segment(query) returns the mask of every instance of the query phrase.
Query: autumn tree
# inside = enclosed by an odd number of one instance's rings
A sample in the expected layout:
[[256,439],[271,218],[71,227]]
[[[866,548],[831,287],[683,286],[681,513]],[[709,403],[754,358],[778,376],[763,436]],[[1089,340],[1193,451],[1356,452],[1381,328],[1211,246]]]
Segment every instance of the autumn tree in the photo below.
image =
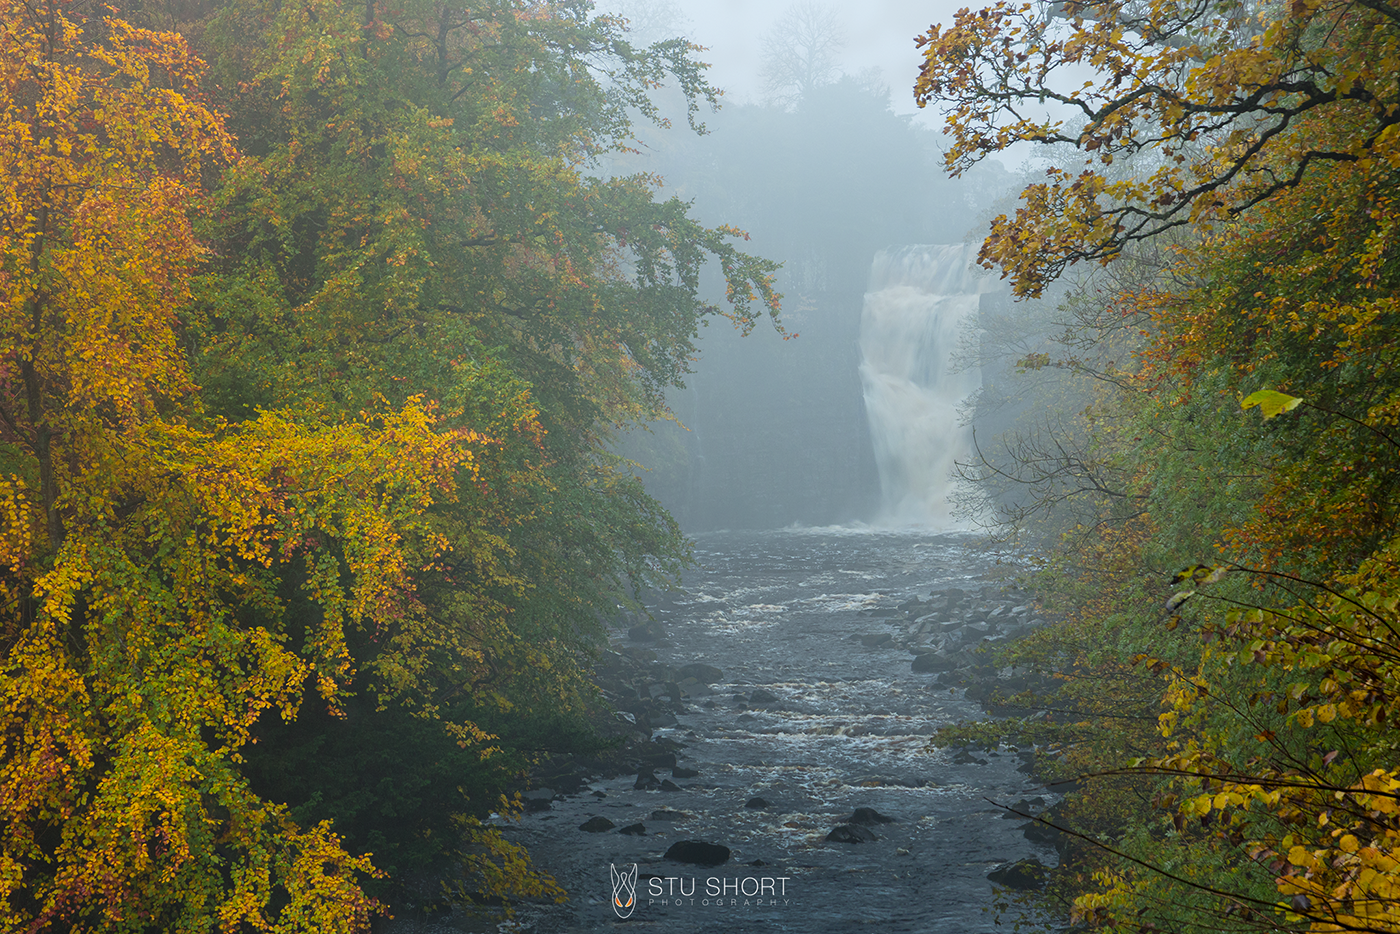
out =
[[[632,112],[662,121],[646,91],[670,74],[694,103],[714,96],[682,40],[633,49],[615,18],[590,18],[584,4],[368,7],[313,1],[287,5],[232,4],[187,27],[217,63],[213,82],[185,40],[68,3],[5,6],[0,22],[3,352],[4,637],[0,716],[0,893],[7,922],[104,930],[362,930],[377,905],[364,892],[385,865],[409,870],[458,850],[465,889],[556,893],[499,834],[472,824],[555,729],[578,731],[577,711],[591,696],[583,666],[608,617],[639,583],[666,578],[685,553],[676,525],[607,453],[614,428],[653,413],[689,366],[697,321],[721,310],[746,328],[777,305],[769,264],[735,249],[736,230],[702,228],[645,177],[599,180],[582,171],[601,151],[632,145]],[[349,738],[408,737],[435,760],[427,793],[399,775],[379,803],[410,808],[403,820],[364,807],[366,776]],[[718,259],[730,291],[724,310],[698,298],[705,258]],[[347,764],[348,783],[317,769],[318,758]]]
[[[199,346],[194,362],[210,409],[235,422],[274,406],[346,419],[381,396],[396,404],[418,393],[439,401],[443,428],[484,432],[494,442],[459,479],[455,503],[435,505],[431,519],[450,552],[415,575],[421,615],[384,617],[354,642],[358,695],[348,723],[308,709],[292,723],[264,720],[248,765],[269,795],[285,797],[305,820],[330,818],[401,871],[438,869],[460,842],[450,819],[497,811],[503,782],[543,750],[578,741],[592,693],[585,669],[610,620],[646,585],[672,581],[686,550],[678,528],[608,447],[616,430],[664,411],[664,392],[688,372],[700,320],[723,313],[744,331],[777,307],[770,264],[739,251],[740,232],[697,224],[683,201],[657,198],[658,180],[645,175],[601,179],[590,170],[602,155],[635,146],[634,112],[665,126],[645,92],[664,80],[676,85],[695,111],[714,97],[689,44],[674,38],[635,48],[615,17],[591,17],[585,4],[370,7],[314,2],[268,8],[249,1],[219,8],[202,32],[221,87],[239,89],[230,123],[252,156],[229,174],[216,196],[222,209],[209,231],[221,254],[207,265],[187,320]],[[433,790],[407,794],[419,776],[383,774],[383,757],[362,755],[364,741],[414,735],[413,753],[433,763]],[[700,298],[701,269],[717,263],[729,296],[721,307]],[[495,738],[463,748],[432,721],[484,730]],[[333,790],[299,781],[306,767],[325,775]],[[374,821],[369,813],[392,801],[398,817]]]
[[[918,39],[926,58],[914,92],[921,106],[936,102],[945,109],[953,141],[945,161],[954,174],[1017,141],[1069,144],[1085,154],[1084,169],[1051,168],[1048,181],[1027,186],[1015,218],[998,217],[980,255],[985,264],[1001,266],[1019,294],[1035,295],[1069,265],[1082,260],[1110,260],[1127,245],[1181,225],[1205,226],[1235,218],[1330,166],[1377,167],[1393,163],[1397,142],[1396,33],[1400,12],[1386,3],[1299,3],[1277,12],[1246,4],[1116,3],[1058,3],[1043,7],[1002,2],[979,11],[962,11],[948,29],[937,25]],[[1110,179],[1102,169],[1123,158],[1149,159],[1149,169],[1130,178]],[[1088,65],[1096,76],[1080,88],[1065,72]],[[1311,130],[1322,122],[1342,132],[1319,136]]]
[[[1189,7],[1168,3],[1089,3],[1037,8],[999,4],[929,31],[919,96],[945,105],[954,137],[947,164],[955,172],[1017,141],[1060,144],[1082,152],[1082,167],[1057,166],[1025,191],[1015,218],[998,217],[980,255],[1011,278],[1019,295],[1035,295],[1076,261],[1112,261],[1132,246],[1178,230],[1168,276],[1118,290],[1104,302],[1148,323],[1123,388],[1140,399],[1120,453],[1155,531],[1138,548],[1143,584],[1093,614],[1124,619],[1115,650],[1164,681],[1157,750],[1133,758],[1107,754],[1087,767],[1156,780],[1153,804],[1104,845],[1094,876],[1077,881],[1079,918],[1110,929],[1392,931],[1397,925],[1395,778],[1390,730],[1396,603],[1393,568],[1400,490],[1395,454],[1396,217],[1399,17],[1387,4]],[[1067,69],[1087,67],[1094,78],[1068,80]],[[1138,171],[1111,176],[1126,158]]]
[[[392,408],[376,400],[354,419],[316,419],[265,410],[236,426],[203,415],[179,319],[201,251],[190,220],[205,207],[204,180],[237,160],[231,138],[199,90],[202,65],[179,35],[141,30],[95,9],[63,3],[4,5],[0,49],[0,292],[3,326],[4,633],[0,666],[0,912],[14,929],[163,930],[361,930],[373,908],[356,879],[376,872],[368,857],[347,854],[327,823],[298,827],[282,805],[255,795],[238,767],[256,721],[268,711],[291,712],[308,690],[334,710],[355,668],[345,635],[376,616],[417,614],[412,573],[440,550],[421,518],[433,503],[452,499],[455,471],[470,470],[480,434],[441,427],[431,405],[411,398]],[[291,636],[287,622],[292,602],[316,607],[316,619]],[[285,569],[296,567],[299,589],[280,588]]]

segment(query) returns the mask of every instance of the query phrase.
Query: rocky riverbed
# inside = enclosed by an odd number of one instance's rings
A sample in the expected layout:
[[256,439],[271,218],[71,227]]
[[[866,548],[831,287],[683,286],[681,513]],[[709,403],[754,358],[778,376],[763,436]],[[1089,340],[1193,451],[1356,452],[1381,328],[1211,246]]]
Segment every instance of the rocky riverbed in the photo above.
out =
[[[986,561],[970,556],[957,536],[826,529],[703,535],[683,592],[659,596],[646,621],[633,621],[599,663],[600,683],[617,711],[607,727],[624,741],[615,751],[587,759],[564,757],[540,765],[527,792],[529,812],[507,832],[571,893],[565,905],[524,905],[509,929],[546,933],[614,930],[620,924],[668,932],[844,932],[874,924],[886,933],[994,931],[990,905],[994,882],[1027,889],[1040,883],[1039,864],[1055,864],[1054,841],[1023,820],[1004,820],[1006,803],[1032,813],[1054,804],[1058,796],[1031,777],[1031,749],[928,749],[928,736],[941,725],[987,715],[980,702],[999,687],[1015,691],[1022,675],[989,667],[984,649],[1043,624],[1032,601]],[[489,929],[457,916],[394,925],[400,930]]]

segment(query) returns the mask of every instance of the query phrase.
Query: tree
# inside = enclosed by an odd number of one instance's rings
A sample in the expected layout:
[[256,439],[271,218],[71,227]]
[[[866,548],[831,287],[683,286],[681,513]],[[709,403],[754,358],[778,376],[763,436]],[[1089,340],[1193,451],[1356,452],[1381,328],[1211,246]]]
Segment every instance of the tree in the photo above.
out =
[[[318,790],[279,771],[347,721],[371,737],[391,724],[472,761],[430,771],[452,796],[428,830],[435,859],[458,847],[460,825],[501,802],[493,796],[559,711],[590,697],[581,663],[632,581],[665,576],[684,554],[675,524],[609,461],[603,443],[614,426],[651,410],[688,365],[697,319],[718,309],[697,300],[699,266],[716,255],[731,287],[730,313],[745,327],[777,304],[769,264],[734,249],[735,231],[698,226],[680,202],[656,202],[650,179],[590,180],[579,169],[601,149],[630,143],[628,112],[666,68],[702,99],[709,92],[683,41],[637,51],[581,4],[400,8],[390,23],[376,9],[325,2],[227,5],[199,30],[227,83],[205,97],[201,63],[183,39],[58,1],[0,6],[0,253],[3,614],[0,675],[0,911],[19,927],[106,930],[362,931],[378,907],[365,890],[380,873],[374,841],[402,844],[354,809],[356,789],[317,809]],[[537,894],[553,891],[498,834],[478,829],[462,862],[478,879]],[[228,103],[243,155],[208,96]],[[494,737],[477,721],[516,727],[523,719],[537,728]],[[404,782],[387,797],[409,802],[418,790]],[[453,782],[476,781],[465,801]]]
[[[586,659],[637,587],[672,581],[686,550],[678,528],[607,448],[615,430],[663,410],[663,391],[688,371],[700,320],[726,313],[744,330],[777,307],[771,264],[738,250],[739,231],[697,224],[682,201],[656,198],[657,181],[645,175],[600,180],[584,171],[604,154],[635,145],[630,114],[663,77],[680,85],[691,106],[713,95],[683,40],[633,47],[615,18],[591,18],[584,3],[535,6],[508,2],[465,9],[418,3],[371,9],[322,1],[283,5],[271,12],[252,2],[220,7],[204,35],[222,87],[241,89],[230,105],[233,129],[252,153],[218,191],[221,212],[209,231],[221,254],[207,268],[187,317],[200,349],[194,363],[211,410],[235,422],[271,406],[348,419],[379,396],[398,402],[419,393],[439,402],[444,429],[477,431],[492,440],[458,481],[455,502],[435,504],[430,518],[447,551],[414,575],[421,614],[381,619],[353,642],[359,699],[348,724],[309,711],[292,724],[264,720],[248,763],[269,796],[288,801],[305,820],[329,818],[400,873],[439,869],[458,846],[451,819],[497,812],[505,782],[536,754],[588,732],[580,717],[593,696]],[[358,738],[428,734],[422,719],[439,721],[433,789],[417,795],[409,778],[381,781],[377,761],[349,754]],[[333,793],[300,781],[307,746],[338,753]],[[717,260],[730,296],[721,308],[699,299],[700,269]],[[493,735],[462,750],[441,725]],[[392,822],[368,817],[417,800]],[[497,895],[476,877],[467,890]]]
[[[1020,295],[1035,295],[1069,265],[1082,260],[1110,260],[1128,244],[1186,224],[1201,227],[1240,216],[1327,166],[1352,165],[1360,169],[1390,164],[1400,143],[1400,94],[1392,79],[1400,63],[1394,39],[1400,12],[1387,3],[1330,4],[1316,0],[1292,4],[1276,14],[1245,4],[1210,5],[1154,0],[1146,4],[1069,2],[1042,8],[1001,2],[980,11],[963,10],[947,30],[937,25],[918,39],[926,58],[914,92],[921,107],[935,100],[945,106],[953,141],[945,164],[954,174],[1017,141],[1068,144],[1085,153],[1084,170],[1049,169],[1050,180],[1026,187],[1015,218],[998,217],[980,255],[985,265],[1000,265]],[[1151,157],[1151,173],[1112,180],[1100,169],[1118,159]],[[1063,72],[1088,64],[1096,78],[1072,91]],[[1318,138],[1306,129],[1321,121],[1346,131]],[[1047,101],[1060,109],[1044,114]]]
[[[0,53],[0,191],[0,307],[3,311],[3,605],[0,686],[0,909],[14,926],[100,930],[359,929],[372,908],[355,879],[375,871],[368,858],[349,856],[327,824],[299,828],[280,806],[253,795],[237,765],[255,722],[266,711],[292,709],[309,685],[332,710],[352,669],[344,634],[374,614],[415,613],[410,570],[437,552],[420,519],[432,503],[452,496],[443,480],[470,463],[478,434],[436,430],[432,408],[416,399],[341,423],[290,420],[269,410],[237,427],[202,418],[176,312],[189,301],[190,276],[201,251],[188,217],[201,208],[204,175],[235,158],[231,138],[198,89],[202,65],[179,35],[146,31],[65,3],[3,5]],[[317,620],[290,641],[276,571],[294,565],[303,571],[296,599],[316,608]]]
[[[1399,917],[1393,736],[1396,537],[1400,520],[1400,479],[1395,464],[1397,287],[1400,280],[1395,251],[1397,16],[1393,6],[1298,4],[1275,8],[1108,4],[1057,6],[1041,13],[1001,4],[930,31],[919,94],[946,99],[955,134],[954,171],[1016,140],[1061,143],[1084,153],[1085,170],[1051,169],[1049,182],[1028,186],[1016,219],[998,218],[981,254],[1031,296],[1079,259],[1113,260],[1131,245],[1182,228],[1167,275],[1117,291],[1102,303],[1149,322],[1129,380],[1141,400],[1119,453],[1153,528],[1139,548],[1141,587],[1113,597],[1100,613],[1129,619],[1115,649],[1163,679],[1159,748],[1128,761],[1106,754],[1088,767],[1156,781],[1155,808],[1130,819],[1074,893],[1080,919],[1110,929],[1394,931]],[[1078,91],[1060,87],[1055,71],[1088,63],[1099,73]],[[1029,109],[1053,101],[1086,121],[1081,131]],[[1135,157],[1148,171],[1114,179],[1105,165]],[[1264,421],[1239,410],[1270,399]],[[1182,548],[1226,558],[1197,564]],[[1168,583],[1169,562],[1191,562]]]
[[844,44],[840,22],[834,10],[808,1],[790,6],[775,26],[764,35],[762,45],[763,62],[761,76],[765,90],[771,99],[786,104],[796,103],[819,87],[834,81],[838,74],[838,56]]

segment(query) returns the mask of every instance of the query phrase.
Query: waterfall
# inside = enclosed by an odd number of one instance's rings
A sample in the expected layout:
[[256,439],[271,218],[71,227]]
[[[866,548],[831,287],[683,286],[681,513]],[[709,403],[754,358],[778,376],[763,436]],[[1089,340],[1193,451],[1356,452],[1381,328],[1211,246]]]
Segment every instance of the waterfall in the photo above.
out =
[[973,267],[976,245],[908,246],[881,251],[874,259],[863,306],[860,335],[861,375],[866,410],[882,492],[880,524],[925,526],[946,529],[953,526],[949,500],[955,461],[966,460],[971,448],[971,431],[959,424],[957,405],[981,386],[980,373],[974,368],[956,372],[951,360],[963,323],[977,312],[980,294],[996,286]]

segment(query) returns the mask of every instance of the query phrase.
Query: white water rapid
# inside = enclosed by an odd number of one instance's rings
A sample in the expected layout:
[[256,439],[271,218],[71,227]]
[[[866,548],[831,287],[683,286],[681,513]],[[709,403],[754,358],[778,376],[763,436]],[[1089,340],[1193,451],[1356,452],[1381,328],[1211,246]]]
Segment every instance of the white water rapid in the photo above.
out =
[[876,524],[950,529],[954,524],[949,498],[955,461],[966,460],[971,444],[970,430],[959,424],[957,405],[981,386],[980,373],[974,368],[957,370],[951,361],[963,323],[977,312],[981,293],[993,290],[997,284],[974,267],[975,244],[905,246],[879,252],[874,259],[863,306],[860,337],[862,360],[860,368],[866,412],[882,489],[882,510]]

